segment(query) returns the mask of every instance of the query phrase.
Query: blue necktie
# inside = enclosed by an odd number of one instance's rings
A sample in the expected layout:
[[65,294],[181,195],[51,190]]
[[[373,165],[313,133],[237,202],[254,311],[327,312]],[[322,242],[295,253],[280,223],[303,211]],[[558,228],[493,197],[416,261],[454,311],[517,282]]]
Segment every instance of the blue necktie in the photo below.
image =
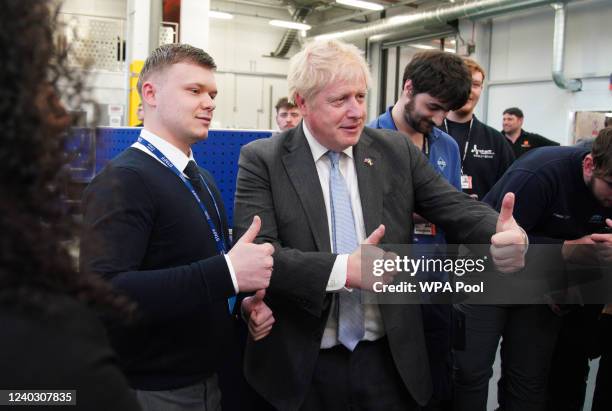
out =
[[[348,189],[345,181],[339,170],[340,153],[329,151],[328,155],[331,164],[330,175],[330,204],[332,227],[332,235],[334,252],[338,254],[350,254],[359,246]],[[361,302],[361,293],[359,289],[353,289],[351,293],[345,289],[339,293],[338,332],[338,340],[352,352],[363,337],[365,332],[364,311]]]

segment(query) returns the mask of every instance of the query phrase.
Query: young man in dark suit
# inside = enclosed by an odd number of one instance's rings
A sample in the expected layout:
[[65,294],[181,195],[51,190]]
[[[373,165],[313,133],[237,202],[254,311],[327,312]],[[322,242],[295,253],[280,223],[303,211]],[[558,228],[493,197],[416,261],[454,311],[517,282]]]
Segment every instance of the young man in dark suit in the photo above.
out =
[[[428,220],[440,225],[454,240],[473,244],[493,241],[495,254],[510,244],[521,244],[518,249],[524,249],[525,235],[512,218],[512,198],[510,194],[501,216],[485,205],[470,199],[450,185],[429,165],[426,157],[400,133],[365,128],[366,96],[370,80],[367,64],[356,47],[339,41],[314,41],[291,59],[288,77],[290,95],[302,112],[303,120],[299,126],[269,139],[260,140],[243,147],[240,158],[235,203],[235,227],[238,233],[246,232],[253,215],[261,215],[263,223],[256,241],[272,243],[275,247],[275,270],[264,300],[274,309],[275,325],[269,336],[256,344],[247,344],[245,371],[247,379],[266,400],[279,410],[415,410],[429,400],[432,389],[419,305],[387,305],[354,303],[361,289],[371,289],[361,276],[361,243],[376,245],[383,239],[390,244],[409,244],[413,234],[412,212],[416,211]],[[504,271],[512,271],[523,265],[521,250],[502,262],[494,257]]]
[[[144,410],[157,411],[217,410],[221,406],[216,374],[231,334],[232,307],[237,293],[265,290],[268,286],[273,264],[271,244],[252,244],[262,221],[254,216],[251,226],[232,249],[230,243],[225,211],[220,194],[211,175],[195,163],[190,146],[206,138],[214,110],[217,91],[214,75],[215,62],[204,50],[186,45],[170,44],[157,48],[147,60],[140,75],[138,87],[143,102],[146,124],[137,142],[110,162],[86,189],[83,200],[85,233],[81,246],[82,268],[102,275],[139,305],[140,319],[129,327],[112,330],[111,335],[120,357],[121,365]],[[256,338],[264,337],[273,321],[270,310],[257,298],[251,297],[245,304],[247,318],[253,311],[251,328]]]

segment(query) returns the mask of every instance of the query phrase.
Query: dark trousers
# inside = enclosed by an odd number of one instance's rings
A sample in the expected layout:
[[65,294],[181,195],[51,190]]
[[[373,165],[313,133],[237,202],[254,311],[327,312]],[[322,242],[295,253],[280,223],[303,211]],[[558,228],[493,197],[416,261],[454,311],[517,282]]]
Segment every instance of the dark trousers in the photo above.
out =
[[612,384],[612,315],[604,314],[599,320],[599,337],[601,352],[601,357],[599,360],[599,369],[597,372],[597,383],[595,386],[595,393],[593,396],[593,406],[590,411],[608,411],[612,410]]
[[158,391],[133,390],[139,404],[143,411],[221,411],[221,393],[218,386],[218,380],[217,375],[214,375],[201,382],[185,387],[175,389]]
[[453,409],[457,411],[486,411],[489,379],[492,375],[492,367],[500,337],[503,338],[501,347],[502,379],[499,384],[498,397],[501,408],[505,411],[540,411],[545,410],[547,377],[551,358],[560,325],[560,319],[545,305],[519,306],[492,306],[462,305],[457,308],[465,315],[465,349],[454,352],[454,384],[455,390]]
[[224,356],[218,372],[219,380],[219,386],[222,393],[221,404],[223,411],[259,411],[258,406],[259,401],[262,401],[259,396],[248,383],[244,377],[243,366],[243,359],[246,343],[248,336],[248,328],[245,322],[240,318],[234,318],[232,331],[233,331],[232,337],[227,339]]
[[433,394],[431,399],[427,406],[423,407],[423,411],[450,411],[452,407],[452,334],[452,326],[453,310],[451,304],[426,304],[421,306],[422,312],[426,345],[428,353],[429,363],[432,378]]
[[547,410],[552,411],[581,411],[584,403],[589,369],[589,359],[599,356],[598,337],[598,320],[602,307],[601,305],[587,305],[583,307],[577,307],[562,317],[562,324],[551,365],[548,388],[548,403]]
[[602,315],[599,324],[601,348],[601,358],[600,358],[595,391],[593,400],[592,411],[607,411],[612,410],[612,315]]
[[420,410],[407,390],[394,364],[386,337],[373,342],[363,341],[359,343],[355,351],[351,352],[343,346],[338,346],[320,351],[310,389],[301,409],[305,411],[343,411],[347,410],[380,411],[401,411]]
[[591,411],[608,411],[612,410],[612,349],[608,349],[608,353],[603,353],[599,362],[599,368],[597,376],[596,385]]

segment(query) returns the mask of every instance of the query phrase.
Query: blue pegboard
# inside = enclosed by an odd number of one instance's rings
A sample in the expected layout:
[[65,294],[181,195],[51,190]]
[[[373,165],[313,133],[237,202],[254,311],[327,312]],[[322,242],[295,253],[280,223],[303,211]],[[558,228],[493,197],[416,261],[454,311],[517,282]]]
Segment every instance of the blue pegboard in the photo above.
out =
[[95,136],[94,129],[90,128],[80,128],[74,127],[69,130],[66,145],[66,151],[70,159],[70,164],[69,164],[71,176],[73,181],[83,183],[89,182],[95,174]]
[[[270,137],[273,131],[220,130],[210,130],[207,139],[192,146],[193,153],[198,164],[212,173],[222,195],[230,226],[233,226],[233,214],[234,196],[239,154],[242,146],[256,139]],[[101,127],[96,130],[95,173],[99,173],[109,161],[135,142],[140,133],[141,128],[119,128]]]

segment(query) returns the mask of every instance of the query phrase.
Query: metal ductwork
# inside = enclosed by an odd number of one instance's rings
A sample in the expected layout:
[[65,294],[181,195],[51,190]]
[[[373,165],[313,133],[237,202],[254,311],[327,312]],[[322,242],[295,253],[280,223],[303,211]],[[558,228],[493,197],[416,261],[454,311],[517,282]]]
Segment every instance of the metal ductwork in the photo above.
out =
[[573,79],[569,80],[565,78],[563,72],[565,36],[566,14],[566,3],[553,3],[551,5],[555,11],[553,43],[552,77],[554,82],[559,88],[575,92],[582,90],[582,81],[579,79]]
[[[298,30],[292,29],[288,29],[284,34],[279,44],[274,52],[270,53],[270,57],[284,57],[289,51],[291,47],[296,39],[298,34]],[[293,21],[303,23],[306,17],[311,11],[311,9],[307,7],[300,7],[302,8],[297,8],[293,14],[292,19]]]
[[484,15],[490,16],[503,13],[507,13],[544,5],[555,3],[553,0],[465,0],[460,4],[451,4],[426,11],[399,15],[377,21],[356,29],[316,36],[318,38],[340,38],[348,40],[367,38],[377,35],[385,35],[392,32],[405,29],[411,26],[418,25],[443,24],[456,19],[480,17]]

